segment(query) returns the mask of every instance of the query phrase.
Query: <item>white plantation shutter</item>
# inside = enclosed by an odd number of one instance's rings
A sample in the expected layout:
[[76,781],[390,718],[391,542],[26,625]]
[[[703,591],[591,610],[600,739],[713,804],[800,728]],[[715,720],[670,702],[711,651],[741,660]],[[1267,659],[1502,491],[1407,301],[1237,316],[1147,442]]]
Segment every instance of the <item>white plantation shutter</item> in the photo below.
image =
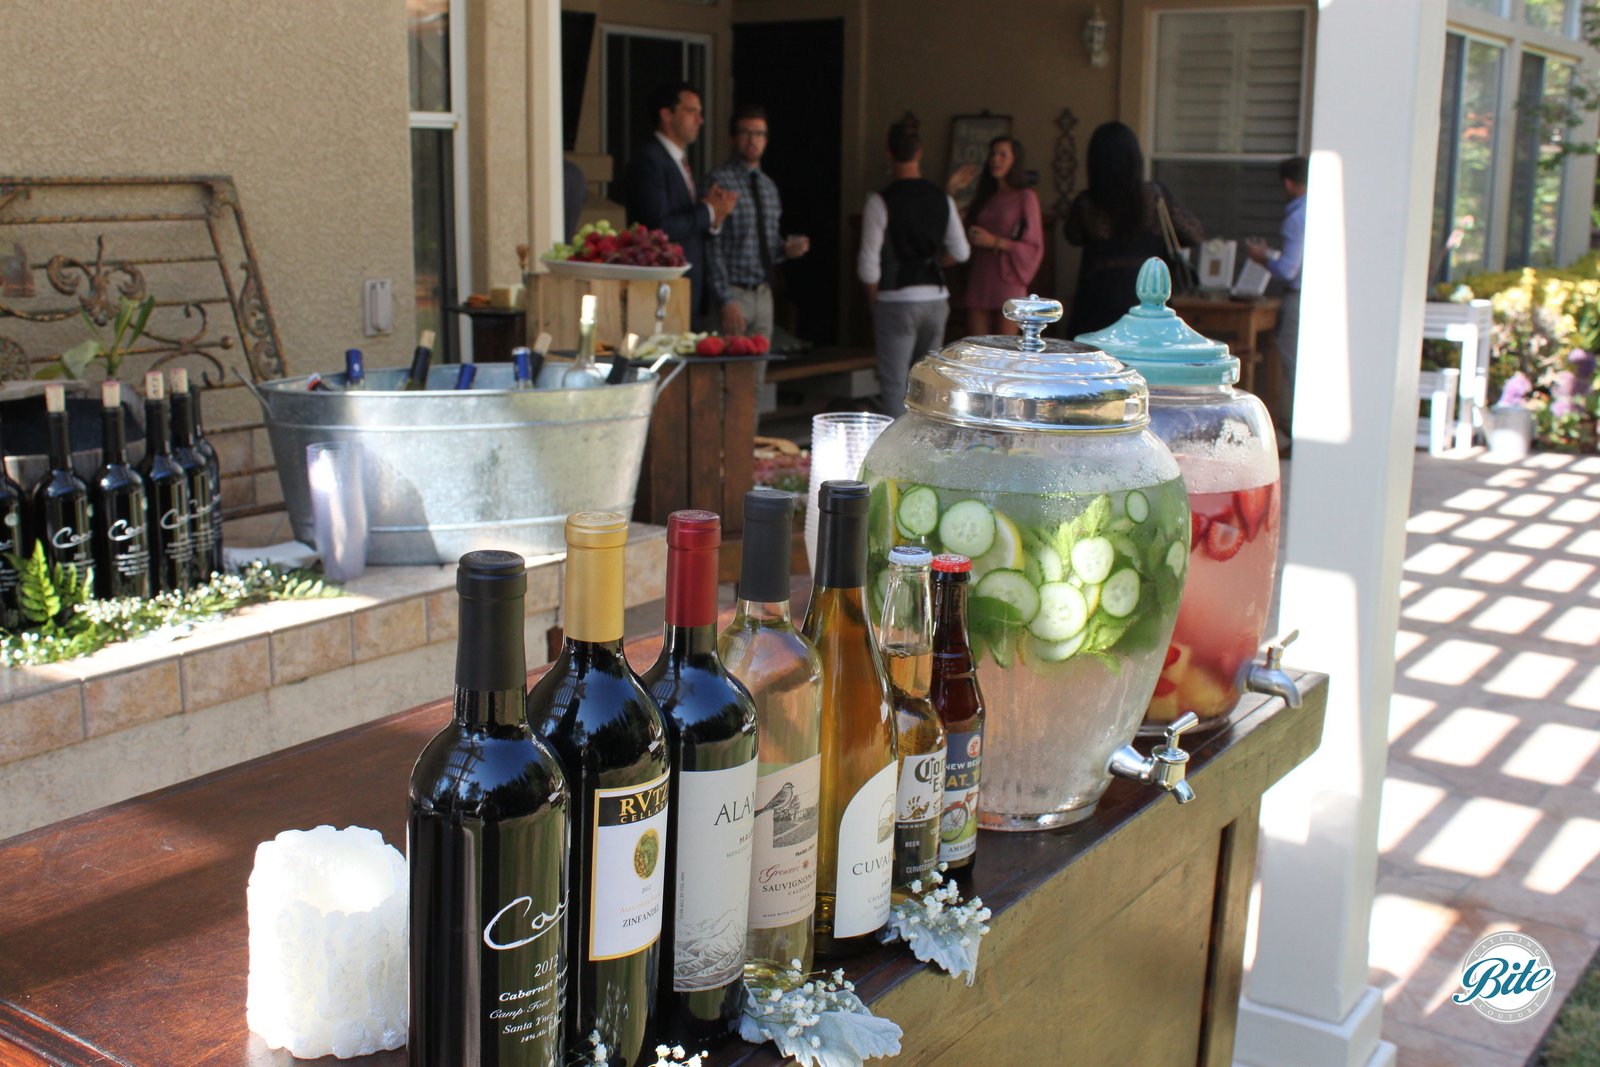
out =
[[1304,9],[1245,12],[1162,12],[1157,20],[1155,118],[1152,157],[1195,154],[1257,155],[1277,159],[1298,152],[1304,78],[1305,13]]

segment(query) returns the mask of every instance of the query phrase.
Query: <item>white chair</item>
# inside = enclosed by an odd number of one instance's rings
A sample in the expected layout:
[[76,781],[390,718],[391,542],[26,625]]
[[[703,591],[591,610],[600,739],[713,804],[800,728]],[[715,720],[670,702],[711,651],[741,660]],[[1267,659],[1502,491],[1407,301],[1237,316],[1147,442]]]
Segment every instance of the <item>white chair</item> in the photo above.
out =
[[[1470,449],[1476,434],[1486,434],[1485,418],[1493,320],[1492,304],[1487,299],[1464,302],[1428,302],[1425,306],[1423,337],[1459,344],[1462,350],[1458,380],[1454,383],[1455,399],[1440,405],[1436,396],[1427,431],[1419,429],[1418,446],[1440,451],[1449,446],[1448,440],[1440,445],[1434,435],[1441,405],[1449,411],[1443,416],[1445,431],[1453,433],[1453,444],[1456,449]],[[1438,372],[1421,372],[1419,391],[1423,396],[1432,396],[1439,385]]]

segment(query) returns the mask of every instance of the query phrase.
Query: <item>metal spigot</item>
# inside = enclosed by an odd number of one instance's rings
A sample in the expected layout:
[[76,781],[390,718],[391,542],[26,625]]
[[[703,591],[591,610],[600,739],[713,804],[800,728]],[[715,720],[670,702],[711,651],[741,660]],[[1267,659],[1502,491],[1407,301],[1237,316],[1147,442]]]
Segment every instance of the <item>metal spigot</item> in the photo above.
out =
[[1107,769],[1110,774],[1147,784],[1155,785],[1173,794],[1178,803],[1185,804],[1195,799],[1195,793],[1186,780],[1186,766],[1190,755],[1179,746],[1181,734],[1197,725],[1200,720],[1194,712],[1188,712],[1165,728],[1165,745],[1154,750],[1148,758],[1142,756],[1130,745],[1124,745],[1112,754]]
[[1248,669],[1244,688],[1249,691],[1281,697],[1289,708],[1299,708],[1302,702],[1301,694],[1296,684],[1280,666],[1286,647],[1299,637],[1296,629],[1274,639],[1265,646],[1262,661],[1252,663]]

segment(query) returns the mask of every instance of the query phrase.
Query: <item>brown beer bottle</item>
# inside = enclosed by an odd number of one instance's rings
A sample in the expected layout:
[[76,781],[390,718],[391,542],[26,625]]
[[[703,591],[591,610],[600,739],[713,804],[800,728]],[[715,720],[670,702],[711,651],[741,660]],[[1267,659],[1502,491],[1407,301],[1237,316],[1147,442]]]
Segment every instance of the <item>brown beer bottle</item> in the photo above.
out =
[[984,707],[968,636],[967,621],[967,594],[972,561],[962,555],[942,554],[932,560],[933,614],[934,618],[932,666],[929,699],[937,711],[948,735],[943,804],[940,826],[939,858],[952,871],[969,871],[976,859],[979,789],[983,739]]

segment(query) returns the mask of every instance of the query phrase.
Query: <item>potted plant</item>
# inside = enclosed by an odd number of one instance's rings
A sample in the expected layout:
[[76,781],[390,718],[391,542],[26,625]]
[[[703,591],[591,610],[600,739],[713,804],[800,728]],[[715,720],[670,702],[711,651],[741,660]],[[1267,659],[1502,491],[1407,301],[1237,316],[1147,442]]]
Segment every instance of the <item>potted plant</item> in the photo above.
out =
[[1532,390],[1532,381],[1523,372],[1517,371],[1504,383],[1499,399],[1491,406],[1488,439],[1490,452],[1499,458],[1518,459],[1526,456],[1531,446],[1533,427],[1532,413],[1526,405]]

